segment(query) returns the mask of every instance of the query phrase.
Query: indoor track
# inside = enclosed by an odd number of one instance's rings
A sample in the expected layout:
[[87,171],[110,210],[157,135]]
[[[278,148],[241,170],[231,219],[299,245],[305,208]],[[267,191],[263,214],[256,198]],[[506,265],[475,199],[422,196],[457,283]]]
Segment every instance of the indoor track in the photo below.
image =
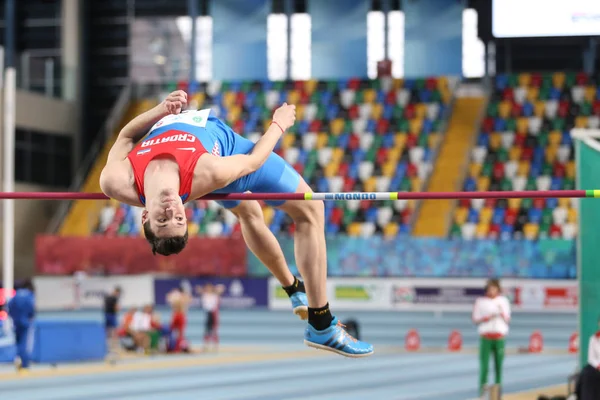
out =
[[[61,399],[206,399],[283,400],[310,399],[321,400],[354,399],[429,399],[464,400],[476,397],[478,363],[474,347],[476,336],[467,313],[456,313],[437,315],[430,313],[340,313],[341,318],[355,317],[361,325],[361,335],[376,344],[376,354],[371,358],[355,360],[306,348],[301,344],[302,324],[290,313],[259,311],[230,311],[223,313],[221,320],[222,348],[219,354],[209,354],[144,357],[127,357],[114,366],[98,363],[76,365],[36,366],[28,376],[17,376],[9,366],[0,367],[0,394],[12,400]],[[575,368],[575,356],[566,354],[568,339],[576,324],[575,314],[520,314],[514,316],[508,354],[506,358],[504,393],[511,393],[564,383]],[[543,332],[547,351],[543,354],[516,354],[515,347],[526,347],[529,335],[535,328]],[[402,349],[405,333],[410,327],[419,329],[424,350],[419,353],[407,353]],[[450,329],[460,329],[464,334],[465,350],[457,354],[443,352]],[[195,310],[190,316],[189,336],[195,344],[201,339],[203,315]],[[91,312],[68,313],[69,318],[100,318],[100,314]],[[44,318],[67,317],[67,313],[45,314]],[[533,395],[519,398],[538,398]]]

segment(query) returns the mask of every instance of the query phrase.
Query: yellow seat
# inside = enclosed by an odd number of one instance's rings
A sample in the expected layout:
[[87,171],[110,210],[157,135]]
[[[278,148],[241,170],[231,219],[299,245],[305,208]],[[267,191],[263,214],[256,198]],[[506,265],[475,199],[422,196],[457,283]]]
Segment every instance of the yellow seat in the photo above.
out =
[[513,161],[518,161],[520,158],[522,150],[522,148],[517,146],[512,146],[509,152],[509,159]]
[[336,118],[330,122],[330,129],[332,134],[336,136],[340,135],[343,131],[345,122],[342,118]]
[[554,145],[549,145],[545,150],[545,158],[548,163],[553,163],[556,159],[558,151],[558,146]]
[[297,104],[296,107],[296,120],[299,121],[305,120],[304,119],[305,109],[305,105],[301,104]]
[[468,214],[468,209],[464,207],[460,207],[458,208],[457,208],[454,214],[454,220],[456,224],[460,225],[464,224],[467,218]]
[[416,117],[420,119],[424,119],[426,117],[427,113],[427,104],[423,103],[417,103],[415,107],[415,113]]
[[393,147],[388,152],[387,158],[388,162],[392,162],[393,164],[397,164],[397,163],[400,159],[401,158],[403,149],[399,148]]
[[523,230],[524,236],[529,239],[533,239],[537,238],[539,230],[539,225],[537,224],[532,223],[528,223],[524,225]]
[[479,177],[477,181],[477,187],[479,191],[487,191],[490,183],[490,178],[488,177]]
[[566,76],[564,72],[557,72],[552,75],[553,86],[558,89],[562,89],[564,86]]
[[421,131],[423,123],[423,120],[419,118],[416,118],[409,121],[409,129],[411,133],[415,134],[419,134]]
[[428,138],[428,145],[430,149],[436,149],[439,142],[439,138],[440,138],[439,134],[435,133],[431,133]]
[[414,210],[416,207],[417,200],[414,200],[412,199],[407,201],[407,206],[406,208],[410,210]]
[[519,176],[523,176],[527,177],[529,175],[530,167],[530,163],[527,161],[521,161],[519,164],[517,174]]
[[516,121],[517,132],[527,132],[529,123],[528,119],[524,117],[518,117]]
[[361,223],[354,222],[350,224],[347,229],[347,232],[349,236],[359,236],[361,232]]
[[377,91],[376,93],[375,89],[365,89],[363,93],[363,102],[366,103],[374,103],[376,99],[377,95]]
[[437,77],[437,84],[438,90],[447,89],[449,84],[448,81],[448,77],[444,76],[439,76],[441,77]]
[[574,178],[575,176],[575,165],[574,161],[569,161],[566,165],[565,170],[566,168],[566,176],[569,178]]
[[264,220],[267,226],[270,224],[274,216],[275,212],[274,208],[270,207],[265,207],[264,206],[263,211]]
[[511,209],[519,209],[522,201],[522,199],[518,198],[510,198],[512,199],[508,199],[508,208]]
[[380,103],[377,103],[373,104],[371,112],[371,118],[378,120],[382,117],[384,109],[383,106],[384,105]]
[[441,98],[443,103],[445,104],[449,104],[452,98],[452,94],[449,88],[447,86],[440,89],[439,88]]
[[537,117],[543,117],[545,113],[545,102],[543,101],[536,101],[534,104],[534,115]]
[[551,145],[560,145],[562,139],[562,135],[560,131],[551,131],[548,136],[548,143]]
[[498,108],[498,112],[500,117],[504,119],[508,118],[509,117],[512,106],[510,102],[508,101],[504,100],[499,103]]
[[494,133],[490,134],[489,141],[489,147],[494,150],[496,150],[500,148],[502,144],[502,138],[501,134],[497,132],[492,132]]
[[201,108],[203,105],[205,101],[205,93],[203,92],[198,92],[193,95],[192,94],[191,101],[189,102],[193,102],[196,103],[198,108]]
[[393,178],[395,175],[397,163],[396,161],[388,161],[383,165],[382,170],[382,175],[386,177]]
[[317,141],[316,146],[317,149],[320,149],[324,147],[328,144],[329,138],[327,134],[325,133],[319,133],[317,137]]
[[297,90],[290,90],[288,93],[287,100],[288,104],[295,104],[299,103],[300,97],[300,92]]
[[266,132],[269,128],[272,122],[270,119],[265,119],[267,120],[263,120],[263,132]]
[[[200,229],[200,225],[194,222],[190,222],[187,227],[188,229],[188,235],[190,236],[197,235]],[[143,230],[142,231],[143,233]]]
[[482,164],[478,163],[471,163],[469,167],[469,175],[474,178],[478,177],[480,175],[482,167]]
[[595,101],[596,97],[597,90],[596,86],[586,86],[584,93],[584,98],[586,102],[591,103]]
[[333,161],[332,161],[325,167],[324,171],[325,177],[332,177],[337,176],[337,173],[339,169],[339,163],[337,163]]
[[587,126],[588,121],[588,117],[584,116],[577,116],[575,120],[575,127],[578,128],[586,128]]
[[333,149],[332,156],[332,160],[337,163],[341,163],[343,160],[345,153],[343,149],[337,147]]
[[308,95],[312,95],[316,88],[318,84],[318,81],[314,79],[310,79],[312,80],[305,81],[304,85],[304,89],[305,91]]
[[403,79],[395,78],[394,78],[392,82],[392,86],[394,90],[397,90],[403,88],[404,81]]
[[397,148],[403,148],[405,145],[407,139],[407,135],[404,133],[396,133],[395,137],[394,138],[394,147]]
[[529,87],[527,91],[527,100],[530,102],[535,102],[539,97],[539,88],[535,87]]
[[489,224],[491,220],[493,215],[493,209],[489,207],[485,207],[480,211],[479,220],[482,224],[483,223]]
[[223,95],[223,105],[228,109],[234,104],[237,96],[236,92],[230,91],[226,91]]
[[558,201],[559,206],[564,208],[568,208],[570,205],[571,200],[567,198],[559,198]]
[[525,87],[529,86],[531,79],[531,74],[527,73],[521,73],[520,75],[519,73],[518,80],[519,86],[524,87]]
[[577,210],[573,208],[570,208],[568,211],[567,221],[570,223],[577,223]]
[[369,192],[375,192],[376,190],[377,177],[372,176],[365,181],[363,185],[364,187],[364,191]]
[[477,237],[484,238],[486,237],[489,231],[489,223],[485,223],[481,222],[478,225],[477,223],[476,232]]
[[228,109],[228,113],[227,116],[230,123],[231,124],[233,124],[239,120],[242,112],[241,106],[233,105]]
[[397,236],[399,229],[399,227],[397,223],[391,222],[384,227],[383,232],[384,236],[387,237],[393,237]]
[[281,144],[283,149],[287,149],[293,147],[295,142],[296,137],[295,135],[290,133],[287,133],[283,136]]
[[416,177],[415,177],[411,179],[411,187],[413,192],[416,192],[421,191],[422,185],[422,181],[420,178]]

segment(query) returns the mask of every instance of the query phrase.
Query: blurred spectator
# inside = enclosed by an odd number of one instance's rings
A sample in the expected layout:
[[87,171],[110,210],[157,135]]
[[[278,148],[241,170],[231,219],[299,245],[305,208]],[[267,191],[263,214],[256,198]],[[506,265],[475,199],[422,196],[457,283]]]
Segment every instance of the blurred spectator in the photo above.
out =
[[206,319],[204,341],[204,351],[210,351],[212,342],[212,350],[217,351],[219,341],[218,334],[219,308],[220,304],[220,298],[225,290],[225,285],[212,285],[210,282],[205,285],[196,287],[196,291],[201,297],[202,307],[207,313]]
[[599,331],[590,337],[588,351],[588,362],[581,372],[578,381],[576,388],[576,395],[578,400],[595,400],[600,399],[600,320],[599,323]]
[[98,232],[102,233],[105,232],[114,219],[116,208],[111,206],[108,202],[102,209],[100,213],[99,219]]
[[21,371],[27,371],[30,365],[30,355],[33,349],[33,321],[35,314],[35,302],[34,287],[32,282],[28,280],[23,284],[21,288],[17,290],[15,295],[8,303],[8,312],[13,322],[18,355],[20,360],[17,367]]
[[167,303],[171,305],[173,312],[169,331],[171,338],[169,345],[167,346],[168,351],[177,352],[187,352],[190,350],[187,342],[185,339],[185,330],[187,322],[186,316],[188,307],[191,301],[191,296],[182,289],[184,288],[177,288],[169,293],[167,296]]
[[152,326],[152,315],[153,309],[151,305],[147,305],[141,310],[136,311],[129,326],[129,332],[133,339],[137,348],[142,349],[146,352],[150,350]]
[[486,295],[477,299],[475,303],[472,317],[474,323],[478,325],[478,330],[480,337],[480,348],[479,352],[480,364],[479,391],[482,396],[488,380],[488,373],[490,354],[493,354],[495,367],[495,382],[498,386],[502,384],[502,366],[504,357],[505,341],[505,337],[509,331],[509,323],[511,315],[510,305],[508,300],[505,296],[501,295],[501,287],[499,281],[495,279],[492,279],[487,282],[485,289]]
[[131,325],[134,316],[137,311],[136,307],[131,307],[126,313],[123,318],[122,326],[118,329],[118,335],[121,339],[121,344],[126,350],[131,351],[135,351],[137,347],[131,329]]
[[117,334],[116,330],[118,323],[119,299],[122,293],[121,288],[117,286],[114,289],[112,293],[104,296],[104,314],[106,334],[109,345],[109,350],[112,354],[116,349]]

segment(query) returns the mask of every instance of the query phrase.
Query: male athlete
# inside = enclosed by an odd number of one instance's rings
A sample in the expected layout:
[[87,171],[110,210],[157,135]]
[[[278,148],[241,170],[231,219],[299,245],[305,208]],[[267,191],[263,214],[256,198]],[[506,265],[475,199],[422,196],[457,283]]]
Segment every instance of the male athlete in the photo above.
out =
[[[212,193],[272,192],[291,193],[312,192],[311,188],[294,169],[272,150],[282,135],[295,121],[295,106],[284,104],[274,112],[272,124],[256,144],[238,135],[229,127],[206,110],[181,112],[187,106],[187,94],[182,91],[175,91],[156,107],[136,117],[123,128],[111,150],[100,180],[102,191],[108,196],[124,203],[145,208],[142,215],[144,231],[154,253],[167,255],[179,253],[185,246],[188,236],[184,202]],[[324,204],[318,201],[266,201],[269,205],[277,207],[290,215],[295,224],[295,249],[296,263],[305,282],[300,281],[291,274],[277,240],[265,224],[261,208],[257,201],[223,201],[219,203],[234,213],[240,222],[244,239],[249,248],[267,267],[280,282],[291,299],[295,314],[308,321],[304,337],[305,345],[331,351],[350,357],[361,357],[373,354],[373,347],[350,336],[330,311],[326,293],[327,263],[324,230]]]

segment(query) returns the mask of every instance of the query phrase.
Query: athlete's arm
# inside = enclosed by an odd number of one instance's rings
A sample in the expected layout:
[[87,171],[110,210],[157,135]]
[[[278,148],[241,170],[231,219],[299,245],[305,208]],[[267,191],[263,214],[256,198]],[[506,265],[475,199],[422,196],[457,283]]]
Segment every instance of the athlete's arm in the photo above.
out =
[[259,169],[271,154],[274,148],[281,137],[284,131],[293,125],[295,120],[295,106],[284,103],[281,107],[276,110],[273,117],[273,123],[266,132],[257,142],[249,154],[240,154],[223,157],[204,157],[206,164],[205,168],[212,182],[220,187],[225,187],[234,181]]
[[123,127],[119,134],[115,143],[109,152],[107,163],[124,160],[139,140],[143,138],[152,126],[164,117],[170,114],[180,114],[187,103],[187,94],[183,91],[179,90],[172,93],[160,104],[136,117]]

